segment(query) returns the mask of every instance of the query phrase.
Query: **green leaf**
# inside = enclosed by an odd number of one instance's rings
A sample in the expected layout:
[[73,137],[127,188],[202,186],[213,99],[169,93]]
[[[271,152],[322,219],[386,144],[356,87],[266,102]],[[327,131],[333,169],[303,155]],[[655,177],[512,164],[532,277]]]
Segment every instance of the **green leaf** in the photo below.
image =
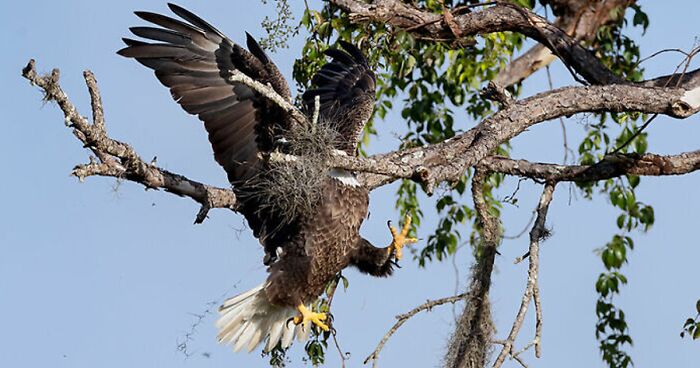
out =
[[626,215],[624,214],[620,214],[617,219],[617,225],[619,229],[621,229],[625,226],[624,225],[626,219]]

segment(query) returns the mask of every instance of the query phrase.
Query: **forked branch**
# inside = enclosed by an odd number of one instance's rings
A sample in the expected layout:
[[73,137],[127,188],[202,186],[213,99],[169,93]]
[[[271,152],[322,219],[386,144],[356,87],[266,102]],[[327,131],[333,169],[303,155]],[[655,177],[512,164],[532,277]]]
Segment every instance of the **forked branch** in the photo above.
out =
[[204,184],[158,167],[154,164],[145,162],[128,144],[113,139],[108,136],[104,122],[104,112],[100,95],[94,75],[88,70],[84,75],[91,99],[93,123],[89,122],[87,118],[80,114],[59,85],[59,71],[55,68],[50,75],[39,75],[36,71],[34,60],[30,60],[28,64],[22,71],[22,75],[33,84],[41,88],[47,101],[54,101],[63,112],[66,124],[85,147],[91,150],[97,159],[91,157],[89,163],[76,166],[71,174],[83,181],[87,176],[102,176],[129,180],[143,185],[148,189],[162,189],[175,194],[191,198],[200,204],[201,208],[196,218],[195,223],[202,223],[210,208],[226,208],[235,212],[237,203],[234,193],[229,189],[220,188]]
[[537,356],[539,357],[542,320],[539,299],[539,291],[537,286],[539,266],[539,245],[541,240],[546,236],[548,232],[545,226],[548,209],[552,199],[555,186],[555,183],[547,183],[540,198],[536,213],[537,217],[530,233],[529,260],[528,278],[519,309],[509,335],[503,342],[503,346],[493,365],[494,368],[499,368],[503,363],[507,356],[516,357],[521,352],[515,352],[513,347],[519,331],[524,321],[529,304],[535,294],[537,295],[535,302],[537,308],[536,319],[536,336],[531,345],[535,346]]

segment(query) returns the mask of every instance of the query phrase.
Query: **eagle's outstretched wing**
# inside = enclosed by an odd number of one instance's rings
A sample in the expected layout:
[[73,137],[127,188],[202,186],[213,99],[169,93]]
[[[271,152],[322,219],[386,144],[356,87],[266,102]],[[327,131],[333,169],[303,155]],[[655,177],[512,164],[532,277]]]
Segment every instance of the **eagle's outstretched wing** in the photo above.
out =
[[343,49],[329,49],[324,52],[333,59],[330,63],[325,64],[313,78],[311,83],[316,87],[307,91],[303,94],[303,100],[308,111],[313,111],[315,97],[320,96],[320,119],[334,124],[340,135],[336,148],[343,150],[354,155],[364,126],[371,116],[374,107],[376,78],[366,59],[360,50],[353,45],[344,41],[338,41]]
[[126,47],[117,52],[122,56],[134,58],[144,65],[154,70],[158,79],[169,88],[173,97],[188,113],[195,114],[204,122],[217,162],[223,166],[233,184],[240,184],[255,174],[259,166],[258,153],[271,150],[276,136],[286,130],[289,120],[285,112],[244,84],[229,82],[230,71],[237,70],[262,83],[270,83],[278,94],[289,100],[290,92],[286,82],[277,68],[269,59],[251,36],[247,35],[247,44],[249,51],[236,44],[208,23],[189,11],[174,4],[168,4],[169,8],[186,22],[150,12],[134,12],[138,17],[163,28],[147,27],[133,27],[129,29],[137,36],[160,42],[150,43],[125,38]]
[[[117,52],[122,56],[134,58],[142,64],[154,70],[158,79],[169,88],[174,99],[189,113],[198,115],[207,130],[216,161],[224,168],[240,202],[239,210],[246,218],[255,235],[268,248],[275,249],[273,245],[265,244],[271,228],[279,228],[280,220],[273,214],[259,212],[260,204],[255,196],[245,195],[254,190],[247,185],[254,178],[265,173],[259,153],[271,151],[284,133],[289,129],[290,118],[285,111],[244,84],[230,81],[231,71],[236,70],[263,84],[269,84],[284,98],[290,101],[290,92],[285,79],[252,37],[247,35],[247,50],[236,44],[208,23],[189,11],[174,4],[168,4],[169,8],[184,21],[149,12],[135,12],[136,16],[163,28],[149,27],[134,27],[130,30],[137,36],[158,42],[150,43],[125,38],[126,47]],[[282,230],[278,236],[285,236],[286,231]]]

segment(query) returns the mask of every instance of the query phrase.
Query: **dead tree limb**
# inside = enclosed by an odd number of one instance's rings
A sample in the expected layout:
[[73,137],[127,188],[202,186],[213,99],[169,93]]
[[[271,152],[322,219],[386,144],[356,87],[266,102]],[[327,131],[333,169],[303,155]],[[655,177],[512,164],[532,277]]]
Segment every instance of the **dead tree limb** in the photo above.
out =
[[180,196],[190,197],[202,206],[196,217],[195,223],[202,223],[210,208],[226,208],[235,212],[237,203],[234,193],[229,189],[215,187],[201,183],[163,169],[145,161],[127,144],[108,137],[104,122],[104,110],[95,78],[89,70],[84,75],[91,99],[93,121],[92,125],[77,109],[68,98],[59,85],[59,71],[55,68],[51,74],[42,76],[36,73],[35,60],[30,60],[28,64],[22,71],[22,75],[32,83],[42,89],[46,101],[54,101],[63,112],[66,125],[71,128],[73,133],[98,159],[91,158],[89,163],[76,166],[72,173],[82,181],[89,176],[103,176],[129,180],[143,185],[148,189],[162,189]]
[[[456,180],[469,167],[479,164],[490,171],[542,180],[569,181],[594,181],[628,174],[637,175],[680,175],[700,169],[700,150],[673,156],[649,155],[613,155],[593,166],[544,164],[487,155],[488,150],[517,135],[534,124],[567,114],[604,109],[615,111],[638,110],[649,112],[664,112],[684,117],[694,113],[698,110],[683,100],[691,93],[679,88],[652,88],[624,85],[612,86],[571,87],[547,92],[516,102],[509,102],[505,108],[464,134],[438,144],[363,158],[340,155],[333,156],[331,166],[362,172],[361,179],[366,186],[374,188],[401,178],[412,179],[432,188],[441,182]],[[235,196],[230,189],[213,187],[165,170],[145,161],[127,144],[110,138],[105,128],[103,107],[94,75],[88,71],[85,76],[90,94],[93,113],[93,124],[79,113],[60,87],[58,69],[46,76],[37,75],[33,60],[23,71],[23,76],[43,90],[46,99],[55,101],[64,114],[64,118],[73,133],[96,157],[86,164],[76,166],[72,174],[82,180],[89,176],[103,176],[129,180],[142,184],[148,189],[161,189],[196,200],[202,206],[195,222],[202,222],[211,208],[237,209]],[[689,84],[695,79],[686,79]]]
[[453,304],[465,298],[467,293],[457,295],[440,299],[433,300],[429,300],[406,313],[402,314],[396,316],[397,321],[382,338],[373,352],[364,360],[364,365],[372,361],[372,366],[376,368],[379,354],[392,335],[407,321],[412,317],[422,311],[430,311],[433,307],[449,303]]
[[[548,232],[545,227],[546,218],[549,206],[551,202],[555,186],[555,183],[546,183],[537,208],[537,217],[530,233],[529,264],[527,284],[523,295],[519,309],[509,335],[505,340],[501,351],[493,364],[493,368],[499,368],[503,363],[508,355],[515,357],[521,352],[514,352],[513,347],[519,331],[524,321],[528,307],[537,287],[537,283],[539,268],[539,244],[541,240]],[[540,326],[536,331],[536,336],[532,344],[536,347],[536,351],[539,351],[539,335],[541,334],[541,312],[536,313],[537,318],[536,325]],[[539,301],[538,299],[535,306],[539,306]]]

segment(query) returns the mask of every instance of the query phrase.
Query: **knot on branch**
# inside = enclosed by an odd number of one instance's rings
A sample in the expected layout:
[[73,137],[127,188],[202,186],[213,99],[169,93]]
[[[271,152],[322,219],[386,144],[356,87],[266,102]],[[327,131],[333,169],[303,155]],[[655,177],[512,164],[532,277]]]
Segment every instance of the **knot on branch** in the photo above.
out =
[[425,191],[429,196],[433,194],[435,186],[435,180],[432,175],[431,169],[421,165],[416,167],[414,171],[411,179],[416,182],[420,183],[424,187]]
[[700,110],[700,87],[696,87],[696,88],[686,91],[683,95],[680,100],[676,101],[671,104],[671,112],[673,116],[681,118],[685,118],[690,116],[694,114]]
[[487,86],[482,89],[480,93],[482,97],[490,100],[499,102],[505,108],[510,107],[514,100],[508,91],[507,91],[500,85],[493,81],[490,81]]

